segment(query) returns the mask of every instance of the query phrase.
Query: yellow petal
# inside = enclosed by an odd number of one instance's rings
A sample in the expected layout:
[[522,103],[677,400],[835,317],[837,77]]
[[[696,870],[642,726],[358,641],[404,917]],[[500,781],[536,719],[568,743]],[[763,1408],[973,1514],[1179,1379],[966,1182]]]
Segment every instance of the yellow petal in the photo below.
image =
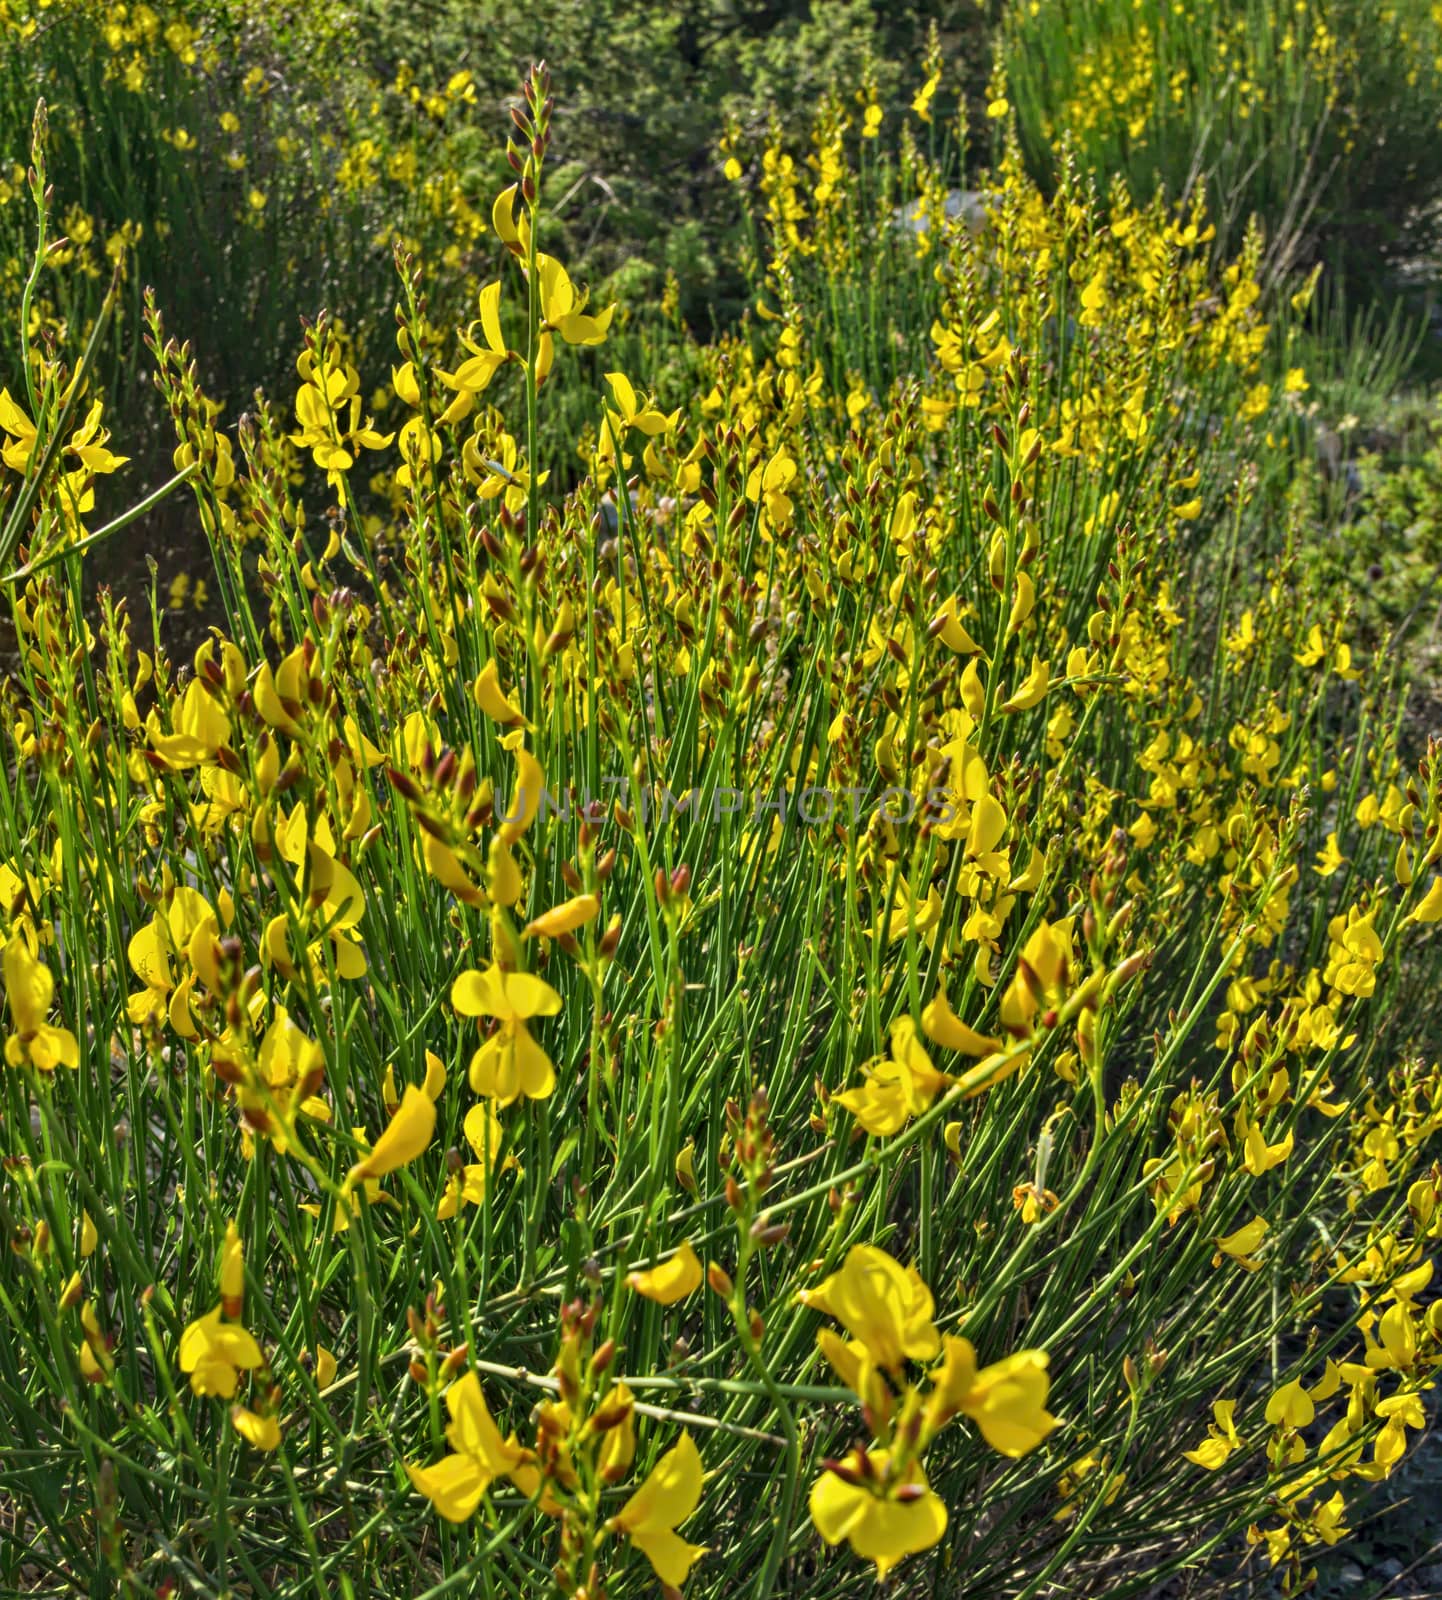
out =
[[469,969],[459,974],[452,984],[451,1004],[460,1015],[472,1017],[486,1016],[507,1018],[509,1014],[499,967],[492,966],[483,972]]
[[1410,913],[1408,920],[1424,924],[1442,921],[1442,875],[1435,876],[1427,892]]
[[237,1432],[255,1448],[270,1453],[278,1448],[283,1437],[276,1416],[259,1414],[246,1408],[237,1406],[231,1411],[231,1421]]
[[[878,1578],[884,1578],[889,1570],[908,1555],[935,1546],[945,1533],[948,1513],[939,1498],[930,1490],[920,1464],[914,1464],[906,1475],[906,1484],[916,1498],[905,1501],[884,1497],[866,1487],[850,1484],[833,1472],[825,1472],[812,1487],[808,1504],[813,1523],[827,1544],[835,1544],[846,1538],[857,1557],[876,1562]],[[880,1449],[868,1453],[877,1470],[884,1470],[889,1453]]]
[[539,936],[554,939],[569,933],[595,919],[599,912],[600,902],[594,894],[582,894],[573,897],[532,920],[523,930],[523,937]]
[[930,1039],[944,1048],[979,1057],[1000,1050],[1000,1040],[981,1034],[960,1020],[952,1010],[944,988],[939,988],[935,997],[923,1010],[921,1020],[923,1030]]
[[673,1531],[663,1529],[652,1532],[631,1534],[632,1543],[645,1554],[661,1582],[674,1590],[679,1589],[686,1579],[692,1566],[707,1551],[707,1547],[690,1544]]
[[1044,1409],[1049,1386],[1045,1351],[1020,1351],[980,1371],[961,1407],[994,1449],[1009,1457],[1017,1458],[1039,1445],[1059,1423]]
[[700,1498],[703,1475],[699,1454],[689,1432],[683,1432],[677,1445],[661,1458],[641,1486],[633,1493],[614,1520],[614,1524],[634,1537],[672,1530],[695,1510]]
[[407,1464],[406,1471],[415,1490],[431,1501],[439,1515],[453,1523],[463,1523],[474,1513],[491,1481],[479,1462],[469,1456],[457,1453],[446,1456],[432,1467],[423,1467]]
[[237,1225],[232,1221],[228,1224],[222,1248],[219,1275],[222,1300],[231,1316],[238,1316],[244,1292],[244,1281],[243,1249]]
[[478,706],[490,719],[503,726],[527,725],[521,711],[507,696],[500,684],[496,662],[493,658],[484,665],[473,686],[473,696]]
[[363,1179],[381,1177],[412,1161],[426,1149],[433,1135],[436,1119],[435,1103],[421,1090],[414,1085],[407,1085],[399,1108],[370,1152],[352,1168],[348,1181],[351,1185]]
[[1272,1425],[1283,1425],[1294,1428],[1304,1428],[1313,1421],[1315,1414],[1315,1405],[1310,1395],[1298,1380],[1294,1379],[1275,1392],[1268,1401],[1265,1411],[1265,1420]]
[[1196,1449],[1182,1452],[1184,1458],[1209,1471],[1216,1471],[1230,1458],[1233,1448],[1226,1439],[1213,1435],[1204,1440]]
[[1228,1255],[1238,1259],[1251,1254],[1262,1242],[1268,1231],[1268,1224],[1265,1218],[1258,1216],[1233,1233],[1215,1240],[1219,1250]]
[[518,747],[515,752],[517,767],[517,780],[506,815],[498,815],[500,838],[508,844],[513,843],[525,833],[537,815],[544,788],[544,775],[539,764],[531,754],[522,747]]
[[627,1277],[627,1283],[635,1292],[662,1305],[670,1305],[688,1296],[701,1286],[703,1278],[703,1267],[688,1240],[664,1262],[648,1270],[630,1272]]

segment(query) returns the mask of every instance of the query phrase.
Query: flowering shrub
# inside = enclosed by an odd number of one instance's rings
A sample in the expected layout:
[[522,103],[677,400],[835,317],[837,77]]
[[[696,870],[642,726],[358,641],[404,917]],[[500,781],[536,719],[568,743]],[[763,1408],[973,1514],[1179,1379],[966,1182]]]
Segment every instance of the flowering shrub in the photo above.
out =
[[1064,144],[1105,183],[1120,172],[1144,195],[1165,182],[1174,200],[1202,186],[1228,238],[1237,239],[1253,213],[1266,222],[1272,265],[1283,268],[1303,256],[1344,254],[1355,272],[1374,270],[1378,253],[1396,258],[1428,249],[1436,240],[1431,215],[1442,180],[1437,135],[1442,122],[1442,13],[1433,0],[1208,0],[1179,7],[1164,0],[1013,0],[1002,19],[1002,51],[1029,154],[1039,169],[1050,170]]
[[1143,1593],[1172,1568],[1261,1546],[1290,1590],[1407,1450],[1442,1343],[1432,1279],[1440,1188],[1435,925],[1442,920],[1442,764],[1402,757],[1390,693],[1271,534],[1288,417],[1306,383],[1259,287],[1260,240],[1215,259],[1206,211],[1100,200],[1068,171],[1048,201],[1006,149],[979,220],[950,215],[943,157],[920,152],[931,92],[899,135],[867,97],[822,104],[809,148],[729,140],[723,159],[759,215],[756,325],[692,355],[702,380],[673,408],[612,366],[576,439],[580,481],[562,495],[537,454],[558,372],[611,344],[615,310],[541,246],[553,97],[538,67],[520,96],[474,319],[449,328],[422,312],[419,267],[401,263],[394,366],[367,371],[326,316],[307,327],[294,393],[260,401],[230,430],[151,304],[149,352],[177,437],[169,493],[192,495],[226,618],[187,661],[170,659],[158,624],[87,584],[87,550],[138,525],[115,501],[120,421],[88,398],[92,359],[21,329],[20,380],[1,397],[5,577],[16,631],[0,847],[6,1005],[0,1374],[17,1574],[136,1592],[603,1594],[856,1595],[882,1575],[913,1594]]
[[450,294],[434,312],[454,318],[476,293],[474,249],[486,226],[472,199],[480,182],[462,157],[461,135],[476,99],[474,75],[463,70],[426,78],[402,61],[387,78],[352,70],[354,19],[343,9],[312,4],[219,6],[191,0],[109,5],[88,0],[8,0],[0,9],[0,79],[5,85],[4,166],[0,173],[0,306],[11,326],[18,317],[33,246],[33,214],[22,157],[37,96],[49,105],[42,145],[58,196],[46,263],[26,299],[34,330],[85,337],[115,272],[124,275],[125,291],[114,307],[123,335],[100,353],[96,376],[121,404],[145,406],[152,390],[143,357],[142,290],[152,284],[172,314],[205,340],[204,368],[220,394],[243,397],[289,364],[298,310],[327,302],[357,339],[386,338],[395,250],[425,250]]

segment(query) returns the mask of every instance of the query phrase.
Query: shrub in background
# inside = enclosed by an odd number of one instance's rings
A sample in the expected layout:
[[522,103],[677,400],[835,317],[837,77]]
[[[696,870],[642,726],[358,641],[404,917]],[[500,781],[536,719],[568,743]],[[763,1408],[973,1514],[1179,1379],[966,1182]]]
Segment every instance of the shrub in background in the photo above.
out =
[[1374,279],[1378,262],[1422,254],[1436,245],[1442,176],[1442,24],[1429,0],[1213,0],[1177,6],[1167,0],[1013,0],[1003,10],[1000,45],[1028,159],[1051,182],[1063,143],[1103,183],[1121,173],[1141,197],[1163,183],[1175,201],[1203,188],[1224,239],[1234,247],[1253,214],[1267,227],[1269,272],[1321,258],[1337,263],[1364,281]]
[[450,134],[475,97],[464,73],[421,84],[411,72],[385,85],[353,75],[347,64],[355,17],[334,7],[180,3],[157,8],[61,0],[57,5],[10,5],[0,26],[0,77],[6,87],[0,127],[10,167],[0,194],[1,303],[13,322],[34,250],[34,212],[24,179],[32,108],[41,97],[49,109],[43,147],[56,198],[45,266],[27,303],[37,333],[82,347],[113,273],[120,270],[126,287],[115,308],[116,328],[95,369],[117,399],[146,408],[152,387],[142,348],[141,291],[153,286],[175,321],[202,342],[208,384],[230,405],[243,408],[257,384],[272,384],[290,366],[299,320],[327,304],[363,344],[390,340],[395,250],[424,250],[451,317],[474,296],[473,251],[486,226],[475,200],[487,180],[442,158]]

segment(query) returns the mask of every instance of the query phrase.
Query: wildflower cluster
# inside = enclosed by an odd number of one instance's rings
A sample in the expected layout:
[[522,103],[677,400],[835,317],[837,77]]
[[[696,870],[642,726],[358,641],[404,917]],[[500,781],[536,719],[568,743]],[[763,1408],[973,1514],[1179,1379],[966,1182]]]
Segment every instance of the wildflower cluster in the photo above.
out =
[[[1432,193],[1442,171],[1428,152],[1442,118],[1442,16],[1433,4],[1395,4],[1388,0],[1267,0],[1241,7],[1212,0],[1179,9],[1163,0],[1108,0],[1080,9],[1051,0],[1020,0],[1006,8],[1000,32],[1004,69],[1030,156],[1049,168],[1066,146],[1104,182],[1121,173],[1142,194],[1162,181],[1178,194],[1202,177],[1227,235],[1238,236],[1256,211],[1268,220],[1274,266],[1301,260],[1318,232],[1349,246],[1360,214],[1380,202],[1402,175]],[[1377,122],[1390,119],[1387,138],[1409,152],[1398,159],[1374,160]],[[1406,249],[1404,224],[1393,241]]]
[[[893,158],[867,94],[821,106],[810,150],[728,143],[736,184],[759,218],[755,325],[694,351],[697,391],[662,401],[614,355],[615,310],[547,249],[553,85],[538,65],[516,98],[473,321],[433,322],[416,262],[401,259],[385,424],[368,396],[388,375],[326,315],[305,325],[294,386],[225,427],[191,353],[148,306],[149,357],[177,438],[169,493],[191,495],[226,618],[184,660],[86,572],[91,540],[74,517],[123,480],[87,367],[21,324],[24,388],[0,413],[16,661],[5,682],[0,914],[6,1011],[0,1211],[9,1250],[0,1403],[20,1446],[0,1471],[39,1560],[145,1593],[180,1587],[524,1593],[852,1594],[890,1573],[928,1593],[1098,1592],[1117,1548],[1137,1583],[1227,1537],[1262,1544],[1292,1589],[1415,1439],[1442,1350],[1434,1271],[1442,1099],[1433,970],[1442,905],[1442,750],[1403,747],[1392,686],[1275,543],[1298,361],[1261,281],[1260,236],[1219,254],[1206,208],[1099,198],[1070,168],[1047,199],[1008,139],[977,218],[949,206],[945,149],[931,148],[938,56]],[[601,359],[569,490],[542,465],[539,440],[557,373]],[[844,809],[712,804],[717,795],[858,794]],[[662,816],[636,794],[695,796]]]

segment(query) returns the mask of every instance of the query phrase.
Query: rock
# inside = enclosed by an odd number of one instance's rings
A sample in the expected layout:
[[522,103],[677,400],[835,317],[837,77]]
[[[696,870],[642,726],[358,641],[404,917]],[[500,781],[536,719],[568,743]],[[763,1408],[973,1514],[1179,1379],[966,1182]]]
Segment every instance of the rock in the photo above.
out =
[[[988,220],[988,207],[996,198],[986,191],[954,189],[948,192],[943,207],[946,220],[961,219],[968,232],[974,237],[982,232]],[[919,236],[925,236],[930,222],[918,201],[901,208],[894,215],[894,225],[898,228],[908,228]]]

